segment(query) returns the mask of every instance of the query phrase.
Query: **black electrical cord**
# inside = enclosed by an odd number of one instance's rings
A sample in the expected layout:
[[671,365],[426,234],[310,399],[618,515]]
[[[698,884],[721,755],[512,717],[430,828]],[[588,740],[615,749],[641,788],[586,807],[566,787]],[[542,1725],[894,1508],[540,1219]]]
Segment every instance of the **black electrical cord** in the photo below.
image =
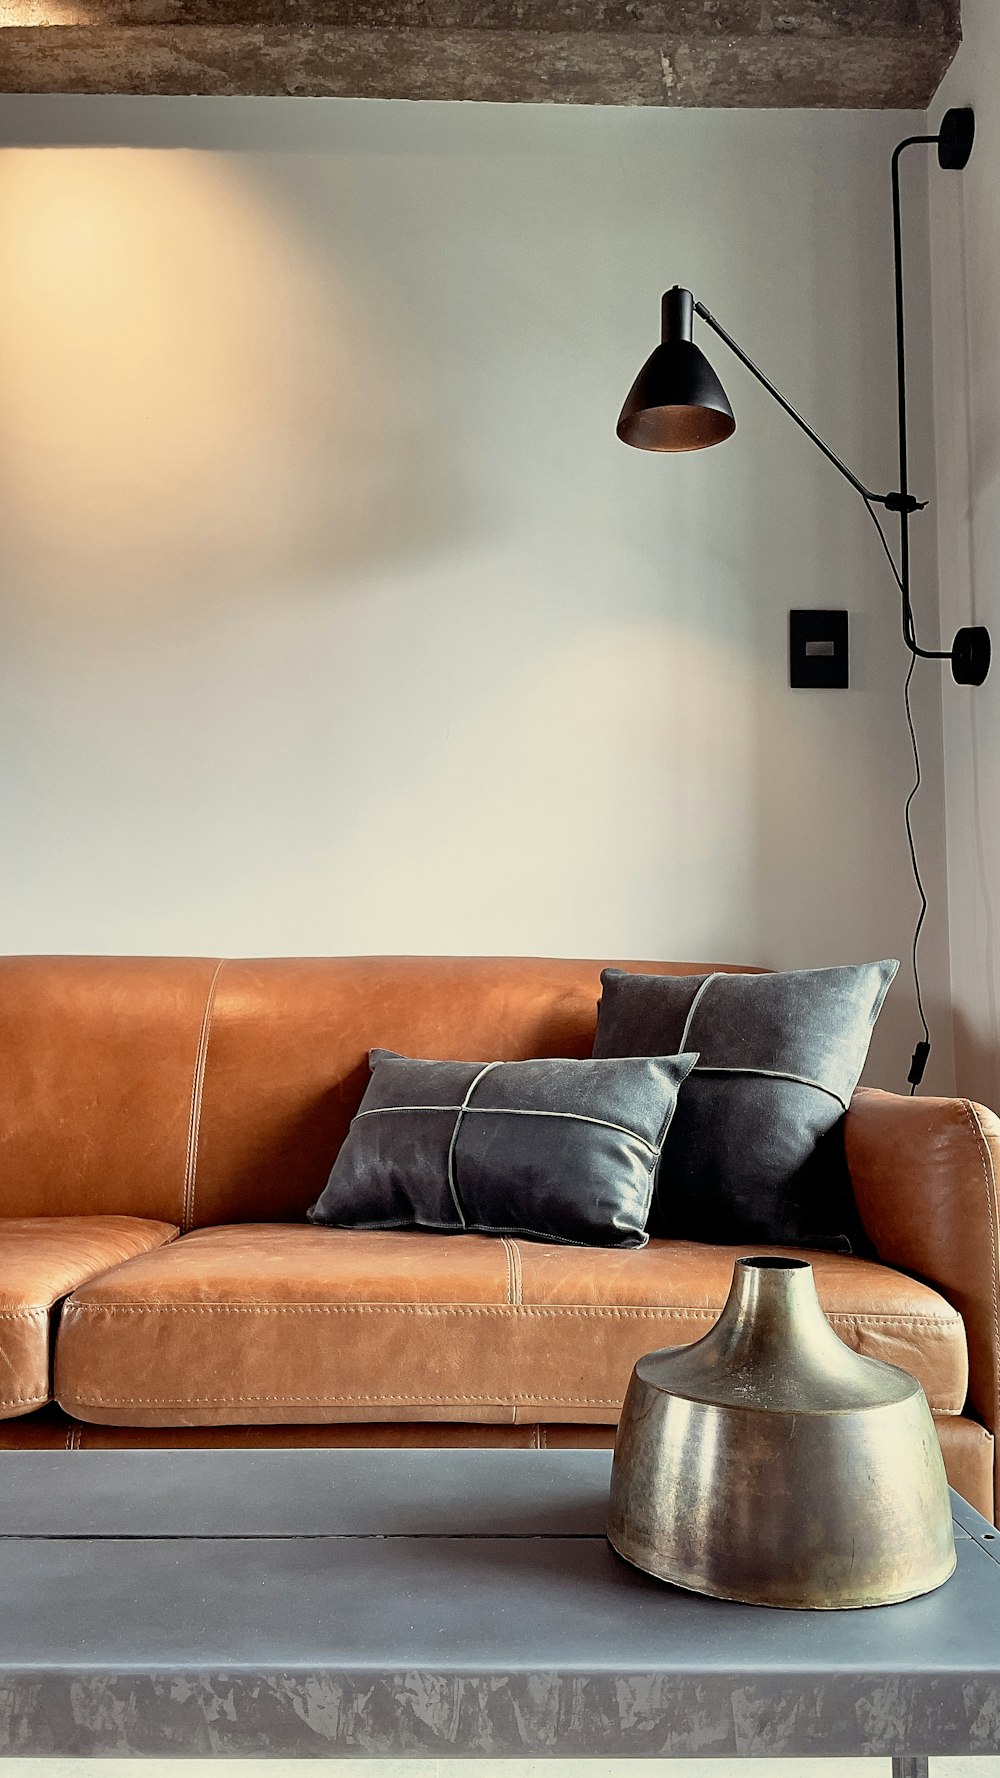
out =
[[901,610],[903,639],[914,660],[920,652],[917,646],[911,605],[904,583],[892,554],[884,529],[870,498],[865,494],[864,499],[866,508],[877,530],[881,543],[901,596]]
[[877,530],[887,559],[900,592],[903,639],[911,656],[904,684],[904,706],[914,765],[914,781],[904,805],[904,820],[912,872],[920,901],[920,908],[914,930],[912,944],[912,967],[918,1012],[923,1032],[923,1039],[916,1045],[907,1079],[912,1097],[922,1078],[931,1047],[930,1031],[924,1008],[918,958],[919,940],[928,909],[928,900],[920,870],[911,817],[911,809],[922,783],[920,756],[910,700],[910,688],[917,657],[925,653],[917,645],[912,609],[906,586],[894,559],[881,522],[870,500],[866,496],[865,505]]
[[[801,415],[702,302],[676,286],[663,300],[684,298],[688,306],[677,341],[665,306],[665,333],[659,351],[666,354],[676,343],[690,353],[692,309],[719,337],[863,499],[877,532],[901,597],[902,638],[910,656],[904,688],[904,706],[914,765],[914,781],[904,804],[904,821],[912,871],[920,902],[912,943],[912,965],[916,1000],[923,1035],[914,1048],[907,1080],[913,1094],[922,1080],[932,1046],[919,973],[919,943],[928,907],[910,815],[922,782],[920,755],[909,692],[917,658],[950,662],[956,684],[982,685],[990,668],[990,636],[983,625],[959,629],[951,649],[926,649],[918,641],[910,594],[910,517],[928,504],[915,498],[909,489],[904,288],[900,183],[900,161],[905,150],[917,145],[937,145],[939,166],[961,171],[968,161],[974,140],[974,118],[970,108],[949,109],[938,134],[907,137],[894,150],[891,163],[899,469],[898,489],[881,495],[866,486]],[[898,566],[875,506],[899,515],[900,535]],[[679,408],[699,407],[702,397],[693,395],[688,368],[677,384]],[[733,417],[721,389],[707,403],[707,408]],[[671,381],[662,370],[656,373],[661,396]],[[646,403],[671,412],[672,399]],[[716,432],[699,443],[717,442],[729,432]],[[640,385],[638,380],[623,410],[623,420]],[[620,430],[619,435],[631,443],[646,443]],[[650,359],[640,376],[646,378],[655,359]],[[691,448],[688,435],[680,448]]]
[[918,949],[921,932],[928,909],[928,900],[920,872],[911,821],[911,807],[921,786],[922,778],[917,739],[910,702],[910,686],[917,659],[916,653],[912,651],[904,684],[904,705],[914,764],[914,781],[904,806],[904,818],[912,871],[920,899],[920,909],[915,925],[912,943],[912,966],[918,1012],[924,1034],[923,1039],[916,1047],[908,1076],[910,1096],[914,1095],[922,1077],[931,1048],[930,1032],[924,1008],[918,964]]

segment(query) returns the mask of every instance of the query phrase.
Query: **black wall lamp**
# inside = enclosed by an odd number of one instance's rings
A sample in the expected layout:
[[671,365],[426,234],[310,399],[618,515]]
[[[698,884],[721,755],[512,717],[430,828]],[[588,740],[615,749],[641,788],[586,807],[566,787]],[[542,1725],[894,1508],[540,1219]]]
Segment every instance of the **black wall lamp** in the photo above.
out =
[[[901,595],[903,640],[913,657],[949,660],[955,681],[979,687],[988,675],[991,657],[990,633],[983,625],[959,628],[950,650],[929,650],[919,646],[911,607],[910,515],[926,506],[909,492],[904,308],[899,177],[899,159],[906,148],[921,144],[936,144],[940,168],[959,171],[968,164],[974,141],[974,112],[968,107],[947,110],[938,135],[910,137],[899,143],[892,156],[892,182],[899,452],[899,489],[882,495],[868,488],[820,437],[703,304],[686,289],[675,286],[662,296],[662,341],[644,365],[629,392],[617,424],[617,436],[629,445],[652,451],[678,452],[702,449],[726,440],[735,431],[736,421],[724,389],[710,363],[693,340],[693,317],[695,313],[710,327],[861,496],[880,534]],[[875,506],[900,515],[900,556],[898,568],[887,545]]]

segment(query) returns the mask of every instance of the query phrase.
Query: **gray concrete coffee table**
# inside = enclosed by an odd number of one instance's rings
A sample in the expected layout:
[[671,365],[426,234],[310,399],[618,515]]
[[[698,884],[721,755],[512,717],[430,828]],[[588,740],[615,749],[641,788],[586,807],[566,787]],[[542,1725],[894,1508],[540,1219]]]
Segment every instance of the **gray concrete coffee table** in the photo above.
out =
[[602,1536],[611,1456],[596,1451],[0,1453],[0,1754],[110,1756],[729,1756],[883,1755],[900,1778],[926,1773],[927,1755],[1000,1752],[1000,1545],[986,1522],[955,1496],[958,1570],[941,1591],[908,1604],[851,1613],[796,1613],[710,1601],[654,1582],[622,1564]]

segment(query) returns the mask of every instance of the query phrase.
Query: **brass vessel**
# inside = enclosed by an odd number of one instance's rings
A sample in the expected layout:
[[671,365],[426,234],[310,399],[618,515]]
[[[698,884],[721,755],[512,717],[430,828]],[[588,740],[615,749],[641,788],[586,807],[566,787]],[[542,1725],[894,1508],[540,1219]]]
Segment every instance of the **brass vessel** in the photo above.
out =
[[789,1258],[751,1257],[737,1261],[727,1303],[710,1333],[692,1345],[652,1352],[635,1364],[616,1439],[608,1523],[608,1540],[623,1558],[646,1572],[684,1588],[722,1598],[792,1608],[853,1608],[901,1601],[938,1588],[953,1572],[956,1560],[949,1496],[940,1449],[923,1389],[906,1371],[856,1354],[836,1335],[821,1308],[809,1262]]

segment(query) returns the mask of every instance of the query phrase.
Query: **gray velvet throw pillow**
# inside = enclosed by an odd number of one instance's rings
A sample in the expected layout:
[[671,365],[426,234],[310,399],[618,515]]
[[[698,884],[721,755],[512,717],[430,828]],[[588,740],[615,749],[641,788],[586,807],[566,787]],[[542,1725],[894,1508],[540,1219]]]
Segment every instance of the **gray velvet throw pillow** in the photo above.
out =
[[594,1055],[603,1058],[696,1049],[700,1054],[664,1144],[650,1221],[650,1233],[709,1242],[762,1242],[849,1250],[867,1246],[855,1206],[843,1149],[842,1121],[865,1062],[874,1023],[899,964],[892,960],[854,966],[758,975],[717,974],[687,977],[633,975],[615,970],[604,971]]
[[441,1231],[524,1235],[555,1243],[617,1247],[643,1247],[655,1171],[680,1087],[697,1058],[690,1054],[606,1060],[550,1059],[482,1064],[404,1058],[384,1049],[371,1051],[371,1080],[320,1198],[307,1214],[313,1223],[368,1229],[426,1228]]

